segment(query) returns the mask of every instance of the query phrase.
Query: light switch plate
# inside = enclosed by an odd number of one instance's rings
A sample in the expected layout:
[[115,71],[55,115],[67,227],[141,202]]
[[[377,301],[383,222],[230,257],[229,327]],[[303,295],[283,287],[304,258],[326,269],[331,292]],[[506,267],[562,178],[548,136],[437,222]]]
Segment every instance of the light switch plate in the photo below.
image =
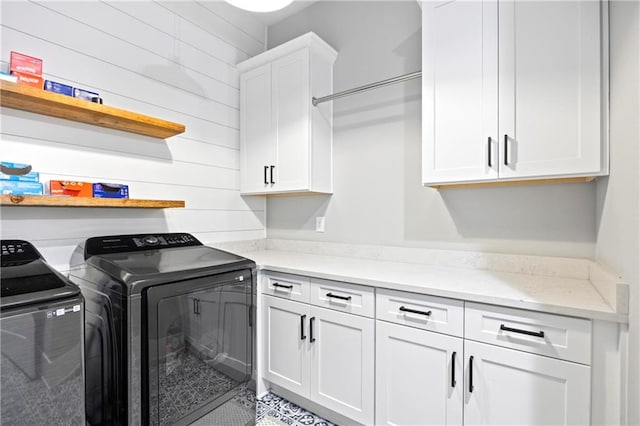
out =
[[325,217],[316,217],[316,232],[325,232]]

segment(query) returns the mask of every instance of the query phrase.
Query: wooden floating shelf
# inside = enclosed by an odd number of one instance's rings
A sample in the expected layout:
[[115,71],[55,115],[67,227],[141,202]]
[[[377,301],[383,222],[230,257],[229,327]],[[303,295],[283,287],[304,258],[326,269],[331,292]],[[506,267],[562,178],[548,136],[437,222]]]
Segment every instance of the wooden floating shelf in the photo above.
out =
[[0,106],[12,108],[102,127],[163,139],[185,132],[184,125],[120,109],[106,105],[96,103],[28,86],[6,81],[0,81]]
[[51,207],[94,207],[117,208],[181,208],[185,207],[185,202],[181,200],[161,200],[127,199],[93,198],[74,197],[14,195],[0,195],[0,206],[28,206]]

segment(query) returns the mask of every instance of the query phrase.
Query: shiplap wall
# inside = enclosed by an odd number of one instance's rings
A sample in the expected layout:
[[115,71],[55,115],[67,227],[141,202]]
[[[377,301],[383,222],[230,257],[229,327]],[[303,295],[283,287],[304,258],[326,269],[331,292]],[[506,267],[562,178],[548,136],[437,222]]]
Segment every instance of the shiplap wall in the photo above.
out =
[[239,79],[235,64],[265,50],[265,27],[221,1],[156,2],[152,1],[112,2],[86,1],[52,2],[10,1],[1,3],[0,65],[3,72],[8,70],[9,53],[13,50],[42,58],[45,78],[98,92],[109,105],[185,124],[186,132],[165,141],[10,109],[2,107],[0,154],[1,160],[32,164],[44,183],[51,179],[69,179],[93,182],[112,182],[129,184],[131,198],[186,200],[186,209],[134,209],[1,207],[1,237],[31,240],[54,266],[65,271],[76,244],[91,236],[131,233],[190,232],[205,243],[265,238],[265,199],[258,197],[240,197],[239,189]]

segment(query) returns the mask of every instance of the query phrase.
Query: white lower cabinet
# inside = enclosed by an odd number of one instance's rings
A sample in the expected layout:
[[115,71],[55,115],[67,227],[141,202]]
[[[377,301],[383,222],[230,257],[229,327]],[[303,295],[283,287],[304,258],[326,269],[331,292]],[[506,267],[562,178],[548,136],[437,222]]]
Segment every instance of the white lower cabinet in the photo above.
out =
[[369,425],[374,423],[374,319],[345,313],[271,296],[263,295],[263,305],[266,354],[264,376],[270,382],[321,405],[341,415],[360,423]]
[[353,315],[312,306],[310,310],[311,315],[310,319],[309,340],[311,355],[310,359],[311,375],[309,394],[310,399],[334,411],[358,422],[369,425],[374,422],[374,319]]
[[262,296],[264,316],[265,347],[266,351],[264,375],[266,379],[275,384],[304,396],[308,395],[309,385],[309,352],[307,346],[307,336],[305,331],[307,320],[309,316],[309,305],[269,296]]
[[377,320],[376,325],[376,425],[461,425],[463,417],[463,358],[463,339]]
[[585,365],[466,340],[465,345],[465,390],[464,421],[466,425],[590,425],[590,367]]
[[[305,401],[343,418],[342,423],[372,425],[588,425],[591,421],[591,358],[592,336],[591,321],[575,318],[382,289],[374,291],[371,287],[282,275],[264,276],[262,301],[264,317],[264,377],[267,381],[299,396]],[[288,300],[292,293],[274,291],[274,283],[285,287],[300,283],[299,301]]]

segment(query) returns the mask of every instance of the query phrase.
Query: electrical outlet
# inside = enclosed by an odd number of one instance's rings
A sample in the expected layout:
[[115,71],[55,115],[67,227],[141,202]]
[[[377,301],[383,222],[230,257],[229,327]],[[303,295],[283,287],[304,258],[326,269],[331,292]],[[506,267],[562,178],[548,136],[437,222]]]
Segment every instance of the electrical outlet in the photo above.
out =
[[316,217],[316,232],[325,232],[325,217]]

